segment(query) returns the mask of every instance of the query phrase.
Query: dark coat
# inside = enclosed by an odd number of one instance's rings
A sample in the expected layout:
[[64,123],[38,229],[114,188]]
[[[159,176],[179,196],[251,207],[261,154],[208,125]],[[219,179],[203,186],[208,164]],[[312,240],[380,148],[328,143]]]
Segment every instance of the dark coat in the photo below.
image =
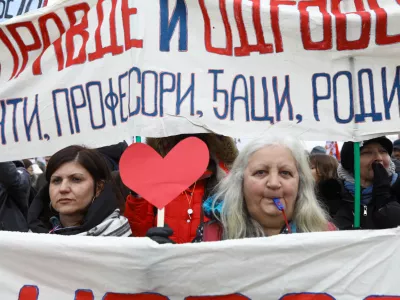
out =
[[400,161],[398,159],[392,158],[392,160],[395,165],[395,171],[396,173],[400,173]]
[[47,182],[46,178],[45,173],[43,173],[39,175],[37,179],[36,184],[34,187],[36,190],[37,191],[41,190],[43,187],[47,185]]
[[[375,205],[375,201],[372,201],[367,205],[360,204],[360,225],[361,229],[379,229],[394,228],[400,226],[400,205],[398,201],[400,198],[397,191],[392,190],[393,196],[392,201],[385,205],[384,207],[377,209]],[[342,181],[340,181],[341,189],[340,194],[338,199],[340,206],[334,217],[334,224],[341,230],[353,229],[354,219],[354,197],[350,192],[346,190]],[[399,178],[393,186],[400,186],[400,178]]]
[[0,165],[0,230],[28,232],[27,220],[29,197],[31,189],[30,182],[30,176],[25,168],[17,168],[13,162],[2,162]]
[[319,201],[323,204],[324,208],[328,211],[329,215],[333,218],[339,209],[340,207],[341,201],[339,201],[341,192],[341,185],[338,180],[334,179],[329,179],[327,180],[323,180],[318,183],[316,187],[316,194]]

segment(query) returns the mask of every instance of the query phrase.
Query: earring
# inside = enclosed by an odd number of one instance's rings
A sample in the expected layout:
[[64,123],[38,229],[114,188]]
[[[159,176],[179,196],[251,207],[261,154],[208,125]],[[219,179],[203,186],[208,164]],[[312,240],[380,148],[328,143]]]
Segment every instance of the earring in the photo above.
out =
[[91,202],[92,205],[93,203],[96,198],[96,196],[94,196]]

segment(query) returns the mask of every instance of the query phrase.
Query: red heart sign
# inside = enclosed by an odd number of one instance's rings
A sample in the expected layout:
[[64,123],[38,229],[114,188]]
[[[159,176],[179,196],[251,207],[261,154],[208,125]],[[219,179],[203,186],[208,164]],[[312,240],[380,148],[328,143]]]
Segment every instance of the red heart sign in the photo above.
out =
[[142,143],[135,143],[128,147],[123,154],[120,160],[120,175],[124,184],[160,210],[163,208],[203,175],[209,163],[209,151],[207,145],[200,139],[193,137],[189,137],[179,143],[163,158],[151,147]]

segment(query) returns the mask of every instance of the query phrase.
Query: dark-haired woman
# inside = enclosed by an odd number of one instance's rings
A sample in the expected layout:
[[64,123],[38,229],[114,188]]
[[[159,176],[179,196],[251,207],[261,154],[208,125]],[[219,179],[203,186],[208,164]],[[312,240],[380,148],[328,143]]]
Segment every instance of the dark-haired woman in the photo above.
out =
[[123,205],[123,198],[113,184],[109,168],[101,154],[95,150],[79,146],[70,146],[55,153],[49,161],[46,171],[46,177],[48,184],[40,191],[29,209],[28,218],[29,227],[32,232],[66,235],[111,236],[130,236],[131,232],[129,224],[126,218],[121,216],[119,207]]
[[313,176],[315,180],[316,188],[316,194],[319,201],[322,202],[332,218],[334,217],[338,210],[341,204],[339,200],[341,190],[341,186],[338,179],[337,170],[339,164],[335,157],[325,154],[316,154],[310,156],[310,164]]

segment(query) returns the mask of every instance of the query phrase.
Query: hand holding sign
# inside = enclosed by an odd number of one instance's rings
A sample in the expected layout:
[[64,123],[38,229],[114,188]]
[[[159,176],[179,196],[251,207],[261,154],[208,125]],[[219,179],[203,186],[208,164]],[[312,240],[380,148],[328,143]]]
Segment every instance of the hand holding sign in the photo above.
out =
[[120,161],[120,172],[121,178],[124,184],[160,210],[177,197],[182,192],[186,189],[202,176],[208,165],[209,159],[209,151],[207,145],[199,139],[194,137],[190,137],[178,143],[163,159],[153,148],[145,144],[136,143],[127,148],[123,154]]

